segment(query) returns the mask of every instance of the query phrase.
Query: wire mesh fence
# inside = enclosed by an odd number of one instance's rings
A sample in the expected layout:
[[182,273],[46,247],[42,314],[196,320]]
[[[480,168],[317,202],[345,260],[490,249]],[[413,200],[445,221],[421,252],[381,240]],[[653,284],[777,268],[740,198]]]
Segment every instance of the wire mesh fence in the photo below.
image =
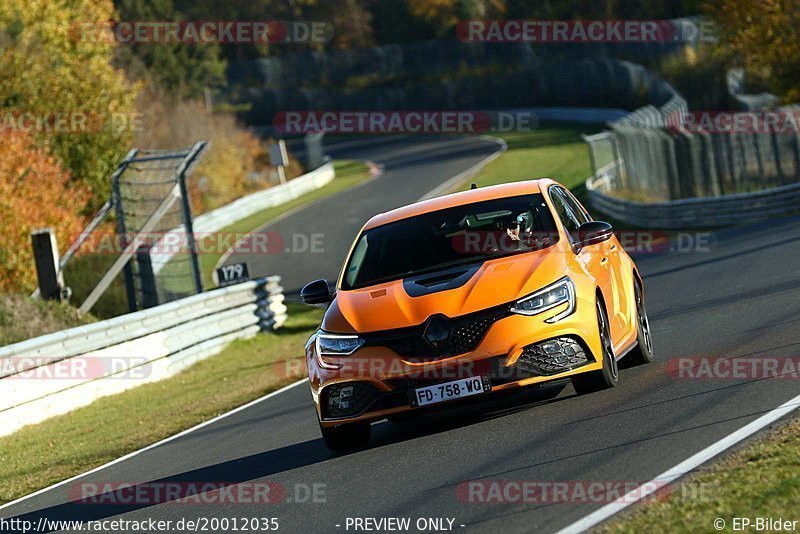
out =
[[[117,229],[123,250],[139,234],[133,256],[124,269],[128,301],[132,310],[150,307],[201,292],[202,286],[192,225],[192,216],[186,190],[185,180],[190,168],[204,147],[204,142],[190,147],[172,150],[140,150],[125,162],[124,170],[117,176],[112,185],[117,221]],[[174,236],[167,244],[180,248],[180,254],[174,254],[163,268],[153,269],[152,255],[165,252],[166,236]],[[177,201],[169,202],[171,196],[177,197]]]

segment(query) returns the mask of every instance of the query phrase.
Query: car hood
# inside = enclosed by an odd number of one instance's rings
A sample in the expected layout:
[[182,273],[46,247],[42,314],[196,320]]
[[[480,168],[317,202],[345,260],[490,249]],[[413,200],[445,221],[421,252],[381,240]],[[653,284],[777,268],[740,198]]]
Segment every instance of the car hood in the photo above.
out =
[[540,251],[530,252],[484,262],[464,284],[457,287],[414,297],[409,295],[402,280],[374,285],[366,288],[339,292],[326,313],[321,327],[326,331],[344,333],[365,333],[419,325],[432,315],[443,314],[449,317],[455,317],[489,308],[521,298],[563,277],[566,273],[563,254],[559,254],[560,247],[556,246]]

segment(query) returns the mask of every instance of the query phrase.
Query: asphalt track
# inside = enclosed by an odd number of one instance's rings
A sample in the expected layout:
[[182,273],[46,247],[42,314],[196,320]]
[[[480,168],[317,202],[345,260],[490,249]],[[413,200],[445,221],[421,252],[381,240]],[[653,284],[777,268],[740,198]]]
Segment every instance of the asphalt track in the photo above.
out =
[[[307,385],[301,384],[130,458],[0,510],[0,518],[93,520],[97,519],[158,520],[213,518],[276,517],[283,532],[346,532],[347,518],[376,517],[451,518],[456,532],[554,532],[606,504],[566,502],[487,504],[464,501],[457,490],[464,481],[575,481],[645,482],[797,395],[797,380],[755,379],[731,380],[679,379],[666,372],[671,359],[682,357],[717,356],[758,358],[797,355],[800,344],[800,272],[795,263],[800,254],[799,218],[729,229],[712,235],[708,245],[639,256],[637,262],[643,272],[657,358],[653,364],[623,369],[618,388],[579,398],[568,384],[551,400],[541,389],[397,425],[385,421],[374,424],[371,448],[341,456],[330,454],[321,440]],[[70,503],[70,488],[84,482],[200,482],[274,482],[287,489],[289,498],[277,504],[189,504],[172,501],[158,504],[93,505]],[[294,502],[313,484],[324,485],[324,502]],[[339,216],[353,208],[359,211],[346,220],[357,227],[362,207],[352,205],[350,194],[339,197]],[[401,204],[423,194],[404,183],[395,185]],[[421,181],[428,173],[426,163],[404,170],[404,175]],[[379,186],[385,195],[392,189],[377,180],[367,187]],[[713,532],[711,524],[697,528]],[[390,150],[386,159],[398,159]],[[314,270],[312,263],[303,276]]]
[[[384,175],[355,188],[323,199],[306,208],[293,212],[255,231],[267,234],[268,241],[282,243],[275,254],[242,253],[229,256],[223,264],[247,262],[251,277],[279,274],[288,294],[296,293],[305,283],[319,278],[336,279],[346,255],[360,228],[373,215],[414,202],[443,182],[477,164],[499,149],[498,142],[480,137],[470,138],[443,136],[404,136],[326,143],[326,152],[334,158],[358,159],[379,162],[384,166]],[[258,250],[243,243],[242,250]]]

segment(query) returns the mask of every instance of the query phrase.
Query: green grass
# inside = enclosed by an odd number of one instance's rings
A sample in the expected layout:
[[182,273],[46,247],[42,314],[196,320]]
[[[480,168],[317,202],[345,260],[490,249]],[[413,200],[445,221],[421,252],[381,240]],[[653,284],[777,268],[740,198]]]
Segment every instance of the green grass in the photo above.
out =
[[484,167],[478,176],[461,185],[461,189],[469,188],[469,182],[475,182],[480,187],[503,183],[547,177],[558,181],[571,189],[581,186],[592,173],[588,147],[581,137],[582,133],[591,134],[603,130],[603,124],[542,123],[537,130],[530,132],[518,132],[495,135],[506,141],[508,148],[504,154]]
[[[530,132],[519,132],[495,135],[506,141],[508,148],[504,154],[484,167],[477,176],[457,186],[459,190],[466,190],[473,181],[481,187],[504,183],[545,177],[554,179],[569,188],[590,212],[592,211],[586,194],[585,181],[593,173],[588,146],[581,137],[582,134],[590,135],[604,130],[604,124],[543,123],[538,130]],[[637,227],[613,219],[603,213],[593,212],[596,218],[610,223],[618,230],[633,230]]]
[[[173,377],[98,400],[90,405],[21,429],[10,436],[0,437],[0,504],[17,498],[100,465],[230,410],[298,379],[304,370],[304,344],[309,334],[320,322],[321,309],[291,305],[289,318],[283,328],[274,333],[234,342],[218,355],[202,361]],[[294,374],[288,374],[282,362],[292,360]]]
[[[80,253],[73,257],[64,272],[65,285],[73,291],[70,301],[75,307],[80,306],[111,266],[117,256],[109,253]],[[124,276],[120,274],[114,280],[90,312],[95,316],[103,319],[118,316],[129,312]]]
[[800,420],[795,420],[769,436],[727,456],[674,487],[666,499],[657,499],[641,505],[604,527],[601,531],[611,533],[663,532],[715,532],[713,522],[719,517],[725,521],[727,533],[731,531],[734,517],[749,517],[754,521],[758,517],[800,520],[796,506],[800,499]]

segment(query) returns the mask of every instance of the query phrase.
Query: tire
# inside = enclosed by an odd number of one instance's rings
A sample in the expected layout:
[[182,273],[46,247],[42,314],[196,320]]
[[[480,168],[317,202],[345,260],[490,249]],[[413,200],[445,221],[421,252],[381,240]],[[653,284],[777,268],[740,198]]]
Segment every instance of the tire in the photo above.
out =
[[639,365],[648,363],[653,360],[653,351],[650,327],[645,305],[641,284],[636,280],[634,284],[637,319],[637,344],[626,357],[626,361],[633,365]]
[[371,430],[370,423],[366,422],[359,422],[342,425],[334,427],[323,427],[320,423],[320,428],[324,442],[329,449],[334,452],[344,452],[364,448],[368,445],[370,438]]
[[617,385],[619,378],[619,371],[611,340],[606,311],[601,301],[597,300],[596,304],[599,332],[602,350],[602,355],[603,367],[599,370],[587,373],[577,375],[572,378],[572,384],[577,393],[581,395],[611,388]]

